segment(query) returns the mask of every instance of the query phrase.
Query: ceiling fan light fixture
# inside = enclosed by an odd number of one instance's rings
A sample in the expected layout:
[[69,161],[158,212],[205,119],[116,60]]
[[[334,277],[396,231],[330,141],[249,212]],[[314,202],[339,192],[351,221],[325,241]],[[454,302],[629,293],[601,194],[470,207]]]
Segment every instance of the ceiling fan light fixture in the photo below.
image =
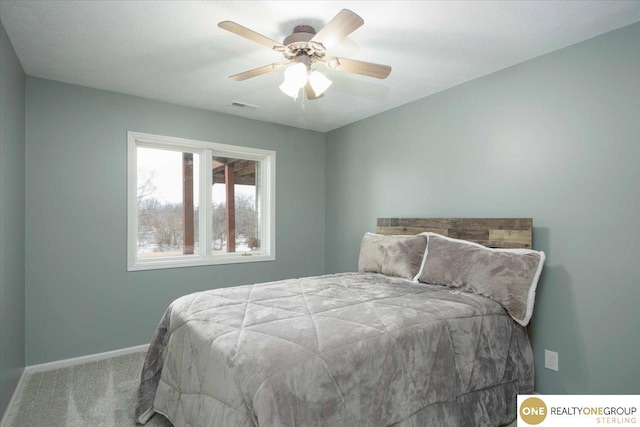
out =
[[320,72],[314,70],[310,72],[308,77],[309,83],[314,92],[317,97],[321,96],[331,85],[333,81],[330,80]]
[[289,84],[285,81],[279,87],[282,92],[291,97],[295,100],[296,99],[297,99],[300,88]]
[[307,68],[305,64],[301,63],[297,63],[290,66],[285,70],[284,77],[284,82],[278,87],[286,94],[295,99],[297,98],[299,90],[306,84],[307,78]]
[[295,86],[301,88],[305,85],[307,78],[307,68],[305,64],[301,63],[296,63],[286,69],[284,74],[285,80],[288,85]]

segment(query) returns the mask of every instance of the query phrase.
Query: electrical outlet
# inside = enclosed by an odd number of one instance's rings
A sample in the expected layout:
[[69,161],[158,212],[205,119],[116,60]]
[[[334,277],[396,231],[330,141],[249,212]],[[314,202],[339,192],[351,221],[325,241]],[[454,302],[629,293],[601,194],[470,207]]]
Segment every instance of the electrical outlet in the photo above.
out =
[[559,370],[558,357],[558,353],[553,351],[547,350],[545,348],[545,368],[552,370],[557,371]]

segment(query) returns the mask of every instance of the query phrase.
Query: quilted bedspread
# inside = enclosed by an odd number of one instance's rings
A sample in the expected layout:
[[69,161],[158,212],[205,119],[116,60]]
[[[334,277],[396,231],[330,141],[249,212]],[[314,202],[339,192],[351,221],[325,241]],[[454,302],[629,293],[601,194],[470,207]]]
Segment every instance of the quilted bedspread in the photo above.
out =
[[177,426],[341,426],[496,425],[508,423],[515,418],[516,394],[533,392],[533,356],[524,328],[515,323],[499,304],[485,297],[372,273],[345,273],[213,290],[191,294],[175,300],[168,308],[156,331],[143,369],[136,420],[144,424],[155,411],[164,414]]

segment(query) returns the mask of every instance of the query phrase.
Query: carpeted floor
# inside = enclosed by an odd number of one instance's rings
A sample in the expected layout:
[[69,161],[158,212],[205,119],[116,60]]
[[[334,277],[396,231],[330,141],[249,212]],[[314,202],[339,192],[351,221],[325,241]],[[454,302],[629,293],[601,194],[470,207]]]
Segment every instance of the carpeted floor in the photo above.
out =
[[[6,416],[4,427],[86,427],[90,426],[109,427],[122,427],[135,426],[134,413],[137,397],[137,389],[145,353],[141,352],[115,357],[100,361],[49,371],[30,374],[25,377],[12,406]],[[145,426],[156,427],[172,427],[171,423],[160,414],[155,414]],[[506,427],[516,427],[516,421]]]
[[[83,426],[118,427],[135,426],[134,413],[137,397],[137,389],[145,353],[141,352],[115,357],[100,361],[49,371],[29,374],[24,379],[13,404],[5,418],[5,427],[62,427]],[[146,425],[154,427],[169,427],[173,424],[157,413]]]

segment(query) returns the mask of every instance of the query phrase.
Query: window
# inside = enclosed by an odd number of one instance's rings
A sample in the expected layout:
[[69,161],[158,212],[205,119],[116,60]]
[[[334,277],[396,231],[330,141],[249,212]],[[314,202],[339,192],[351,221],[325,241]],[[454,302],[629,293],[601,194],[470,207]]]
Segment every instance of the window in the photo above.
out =
[[128,136],[128,270],[138,270],[275,260],[275,152],[264,150],[199,141],[130,132]]

